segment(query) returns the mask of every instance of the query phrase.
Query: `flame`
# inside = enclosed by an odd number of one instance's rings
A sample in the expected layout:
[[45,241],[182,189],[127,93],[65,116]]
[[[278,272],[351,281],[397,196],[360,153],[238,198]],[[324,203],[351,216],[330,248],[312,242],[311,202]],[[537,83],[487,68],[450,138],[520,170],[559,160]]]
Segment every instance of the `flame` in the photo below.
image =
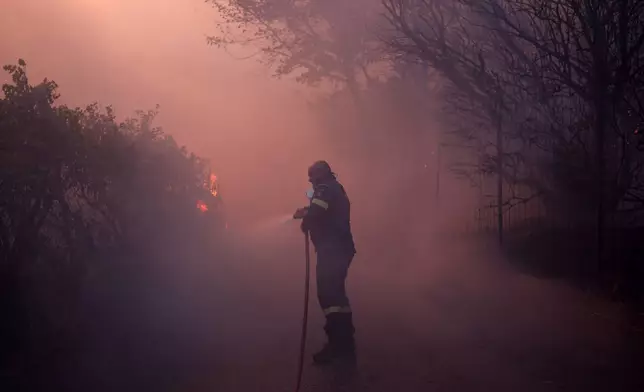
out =
[[207,212],[208,210],[208,206],[203,202],[204,201],[198,200],[196,205],[197,209],[198,209],[202,212]]
[[211,194],[216,197],[218,195],[217,182],[217,177],[215,174],[211,173],[209,177],[209,189]]
[[[208,190],[212,196],[217,197],[218,195],[217,177],[214,173],[210,172],[208,179],[204,185]],[[196,204],[197,209],[198,209],[202,212],[207,212],[209,209],[208,205],[202,200],[198,200]]]

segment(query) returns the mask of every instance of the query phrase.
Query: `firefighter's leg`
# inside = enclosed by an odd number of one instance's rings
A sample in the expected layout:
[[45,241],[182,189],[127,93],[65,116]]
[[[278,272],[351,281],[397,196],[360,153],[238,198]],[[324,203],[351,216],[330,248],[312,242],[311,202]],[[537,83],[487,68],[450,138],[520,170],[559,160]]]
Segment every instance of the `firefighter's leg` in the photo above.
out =
[[353,257],[344,252],[331,248],[318,250],[316,272],[318,295],[318,299],[326,319],[325,331],[328,338],[328,343],[323,350],[314,356],[314,360],[318,363],[327,363],[339,356],[353,356],[355,352],[354,335],[354,329],[350,304],[347,296],[345,284],[349,265]]

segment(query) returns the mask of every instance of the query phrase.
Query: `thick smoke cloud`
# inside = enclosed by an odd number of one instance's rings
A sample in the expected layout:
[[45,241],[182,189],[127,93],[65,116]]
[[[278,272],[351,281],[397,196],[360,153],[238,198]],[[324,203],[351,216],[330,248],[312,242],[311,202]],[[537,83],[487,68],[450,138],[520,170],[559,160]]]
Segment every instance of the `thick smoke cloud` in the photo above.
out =
[[[356,158],[340,151],[341,133],[330,139],[310,109],[311,93],[290,80],[271,80],[269,71],[252,61],[240,61],[205,44],[205,36],[212,31],[213,11],[200,1],[104,0],[4,0],[0,20],[0,61],[4,64],[26,59],[33,79],[52,78],[61,85],[62,102],[77,106],[94,101],[114,107],[120,117],[160,104],[159,124],[195,153],[211,159],[221,182],[221,190],[232,227],[213,260],[193,249],[180,249],[159,266],[156,277],[141,276],[139,284],[149,289],[145,298],[93,288],[88,308],[104,309],[87,322],[95,333],[88,344],[89,360],[62,373],[70,390],[160,390],[180,380],[181,389],[228,391],[285,391],[293,380],[300,320],[303,270],[303,243],[296,222],[283,223],[284,217],[305,202],[306,167],[316,159],[330,159],[353,200],[358,255],[350,273],[349,285],[355,307],[362,368],[355,381],[371,392],[400,390],[503,391],[597,390],[628,390],[636,376],[616,377],[630,362],[632,330],[620,323],[621,310],[603,303],[591,306],[576,291],[511,271],[499,253],[481,247],[462,233],[472,217],[474,196],[467,185],[443,172],[440,203],[434,198],[436,156],[428,151],[426,163],[412,176],[394,162],[388,171],[364,178]],[[310,350],[322,342],[321,317],[313,300]],[[307,370],[307,384],[334,382],[326,371]],[[403,162],[405,157],[399,156],[361,156],[363,160]],[[119,340],[121,330],[129,350],[119,351],[112,343]],[[428,124],[429,132],[438,132],[436,124]],[[344,122],[343,113],[334,122]]]

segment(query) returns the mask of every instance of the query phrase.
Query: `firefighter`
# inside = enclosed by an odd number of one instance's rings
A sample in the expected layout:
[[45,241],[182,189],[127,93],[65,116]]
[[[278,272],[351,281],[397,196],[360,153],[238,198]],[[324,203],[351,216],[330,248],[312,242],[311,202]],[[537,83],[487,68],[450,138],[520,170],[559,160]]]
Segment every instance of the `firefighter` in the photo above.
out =
[[317,292],[318,300],[326,319],[324,330],[328,340],[325,346],[313,356],[315,364],[326,364],[340,358],[354,360],[355,356],[354,329],[350,304],[346,292],[345,283],[349,267],[356,252],[350,225],[350,201],[343,187],[337,180],[328,163],[324,161],[317,161],[308,170],[309,181],[313,186],[313,194],[309,206],[298,210],[293,217],[302,220],[301,227],[303,232],[309,232],[317,256],[316,271]]

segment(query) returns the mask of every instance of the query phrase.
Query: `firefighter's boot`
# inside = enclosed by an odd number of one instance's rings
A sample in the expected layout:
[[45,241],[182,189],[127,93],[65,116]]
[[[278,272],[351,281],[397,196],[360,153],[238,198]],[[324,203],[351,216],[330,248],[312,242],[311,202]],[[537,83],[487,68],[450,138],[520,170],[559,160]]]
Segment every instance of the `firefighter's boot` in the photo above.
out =
[[356,359],[354,335],[355,330],[353,325],[351,313],[332,313],[326,317],[325,331],[327,335],[328,341],[322,349],[313,356],[314,363],[320,365],[329,364],[340,360],[355,363]]

